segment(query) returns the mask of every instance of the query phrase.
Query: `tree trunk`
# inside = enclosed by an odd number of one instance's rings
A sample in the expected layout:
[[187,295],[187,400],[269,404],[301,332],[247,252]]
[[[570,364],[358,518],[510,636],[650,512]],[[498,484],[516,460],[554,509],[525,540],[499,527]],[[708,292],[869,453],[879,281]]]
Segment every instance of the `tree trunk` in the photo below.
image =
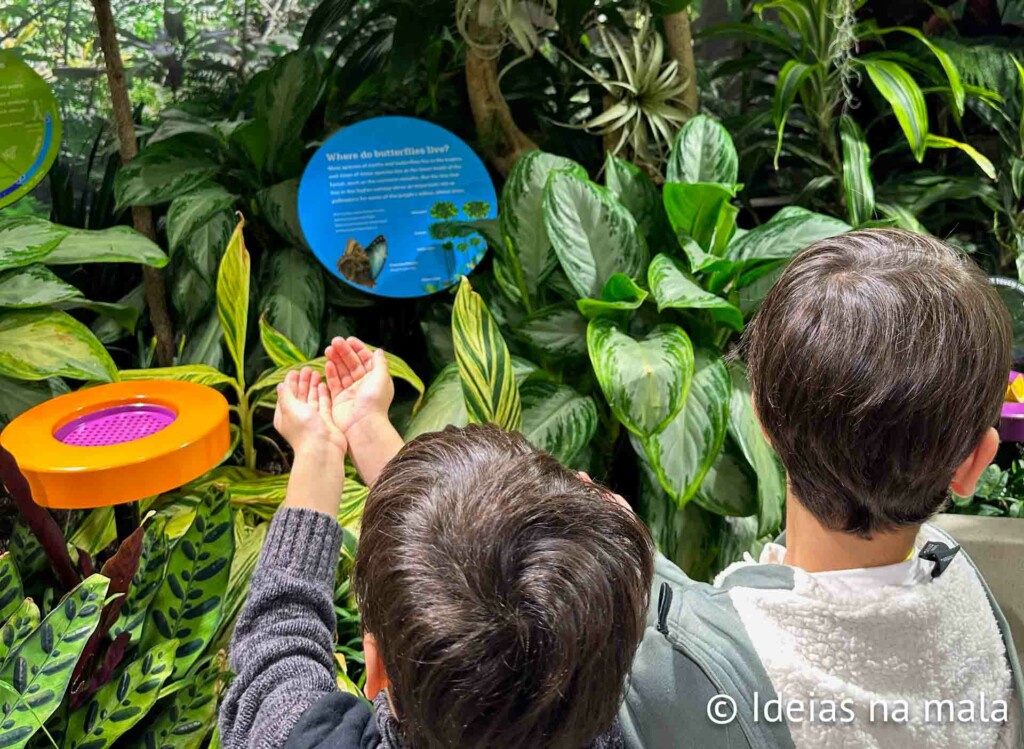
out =
[[[501,92],[498,77],[498,55],[470,44],[467,47],[465,68],[468,96],[476,129],[481,146],[488,160],[503,175],[507,175],[518,158],[525,151],[537,149],[537,145],[515,123],[509,107]],[[483,25],[477,20],[494,18],[493,0],[481,0],[474,19],[469,22],[469,36],[485,45],[497,42],[497,33],[491,28]]]
[[692,38],[689,11],[684,9],[678,12],[667,15],[663,18],[665,40],[670,56],[679,63],[678,73],[686,87],[680,103],[688,110],[690,115],[695,115],[698,110],[698,93],[696,67]]
[[[126,88],[124,67],[120,52],[110,0],[92,0],[102,49],[105,62],[114,119],[117,127],[122,163],[127,163],[137,155],[138,148],[131,108]],[[174,334],[167,305],[164,279],[160,270],[149,266],[142,266],[145,296],[157,342],[156,357],[160,366],[167,366],[172,363],[174,355]],[[133,206],[132,211],[134,229],[156,242],[156,234],[151,209],[145,206]]]

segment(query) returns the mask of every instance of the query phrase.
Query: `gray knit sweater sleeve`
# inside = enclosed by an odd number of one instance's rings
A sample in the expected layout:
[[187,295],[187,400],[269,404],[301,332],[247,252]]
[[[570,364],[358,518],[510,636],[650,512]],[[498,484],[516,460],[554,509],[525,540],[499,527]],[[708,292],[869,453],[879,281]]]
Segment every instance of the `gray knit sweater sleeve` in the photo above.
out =
[[336,691],[333,645],[337,622],[332,601],[342,532],[334,517],[308,509],[282,509],[275,515],[252,578],[248,601],[239,616],[230,647],[230,667],[236,675],[226,695],[219,714],[222,749],[281,749],[302,713],[325,695]]

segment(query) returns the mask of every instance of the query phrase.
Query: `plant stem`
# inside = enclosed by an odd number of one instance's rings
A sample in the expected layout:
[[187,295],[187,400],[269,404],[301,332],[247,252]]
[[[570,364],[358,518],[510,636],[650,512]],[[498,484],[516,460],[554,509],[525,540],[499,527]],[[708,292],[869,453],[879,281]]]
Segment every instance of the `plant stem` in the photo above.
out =
[[252,417],[253,411],[247,396],[243,392],[239,392],[239,398],[238,411],[240,431],[240,438],[243,449],[245,466],[250,469],[256,469],[256,454],[254,444]]
[[663,19],[664,35],[669,54],[678,64],[678,77],[687,85],[682,95],[681,103],[689,110],[690,115],[696,115],[699,105],[699,95],[697,84],[696,64],[693,47],[689,10],[685,8],[677,12],[666,15]]

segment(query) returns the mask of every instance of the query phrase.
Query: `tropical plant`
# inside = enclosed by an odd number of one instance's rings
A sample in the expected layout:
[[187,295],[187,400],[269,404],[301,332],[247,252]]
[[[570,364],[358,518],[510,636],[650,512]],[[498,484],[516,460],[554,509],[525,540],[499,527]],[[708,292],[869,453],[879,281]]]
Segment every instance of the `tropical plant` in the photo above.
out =
[[481,297],[463,280],[452,312],[453,362],[441,371],[405,430],[407,437],[453,424],[487,420],[522,430],[529,440],[561,460],[612,482],[635,497],[661,548],[696,576],[706,576],[780,528],[785,488],[783,473],[757,426],[742,367],[727,364],[722,356],[789,256],[808,243],[849,230],[847,223],[797,207],[784,208],[763,225],[747,230],[737,227],[737,153],[724,127],[701,115],[680,130],[668,162],[669,181],[660,191],[639,168],[609,154],[603,187],[590,181],[578,163],[543,152],[528,152],[516,163],[502,192],[498,222],[467,222],[464,228],[484,234],[495,252],[493,273],[473,281]]
[[1006,471],[994,464],[989,466],[983,473],[973,495],[964,498],[953,493],[950,511],[954,513],[998,517],[1024,518],[1024,460],[1016,459]]

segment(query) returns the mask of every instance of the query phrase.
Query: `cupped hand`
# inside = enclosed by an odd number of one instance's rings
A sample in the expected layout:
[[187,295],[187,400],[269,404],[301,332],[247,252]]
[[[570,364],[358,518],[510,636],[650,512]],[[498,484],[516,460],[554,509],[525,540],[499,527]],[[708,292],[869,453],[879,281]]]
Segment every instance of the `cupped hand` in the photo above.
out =
[[357,338],[351,337],[347,338],[335,337],[325,351],[327,362],[325,366],[325,377],[332,401],[331,416],[335,427],[345,433],[365,421],[380,418],[387,419],[389,409],[394,396],[394,387],[383,350],[379,349],[373,352]]
[[291,445],[296,454],[327,447],[339,451],[343,457],[348,446],[343,432],[336,427],[331,417],[331,396],[326,384],[321,381],[320,375],[307,366],[300,371],[291,370],[283,382],[277,386],[278,400],[274,418],[274,426]]

